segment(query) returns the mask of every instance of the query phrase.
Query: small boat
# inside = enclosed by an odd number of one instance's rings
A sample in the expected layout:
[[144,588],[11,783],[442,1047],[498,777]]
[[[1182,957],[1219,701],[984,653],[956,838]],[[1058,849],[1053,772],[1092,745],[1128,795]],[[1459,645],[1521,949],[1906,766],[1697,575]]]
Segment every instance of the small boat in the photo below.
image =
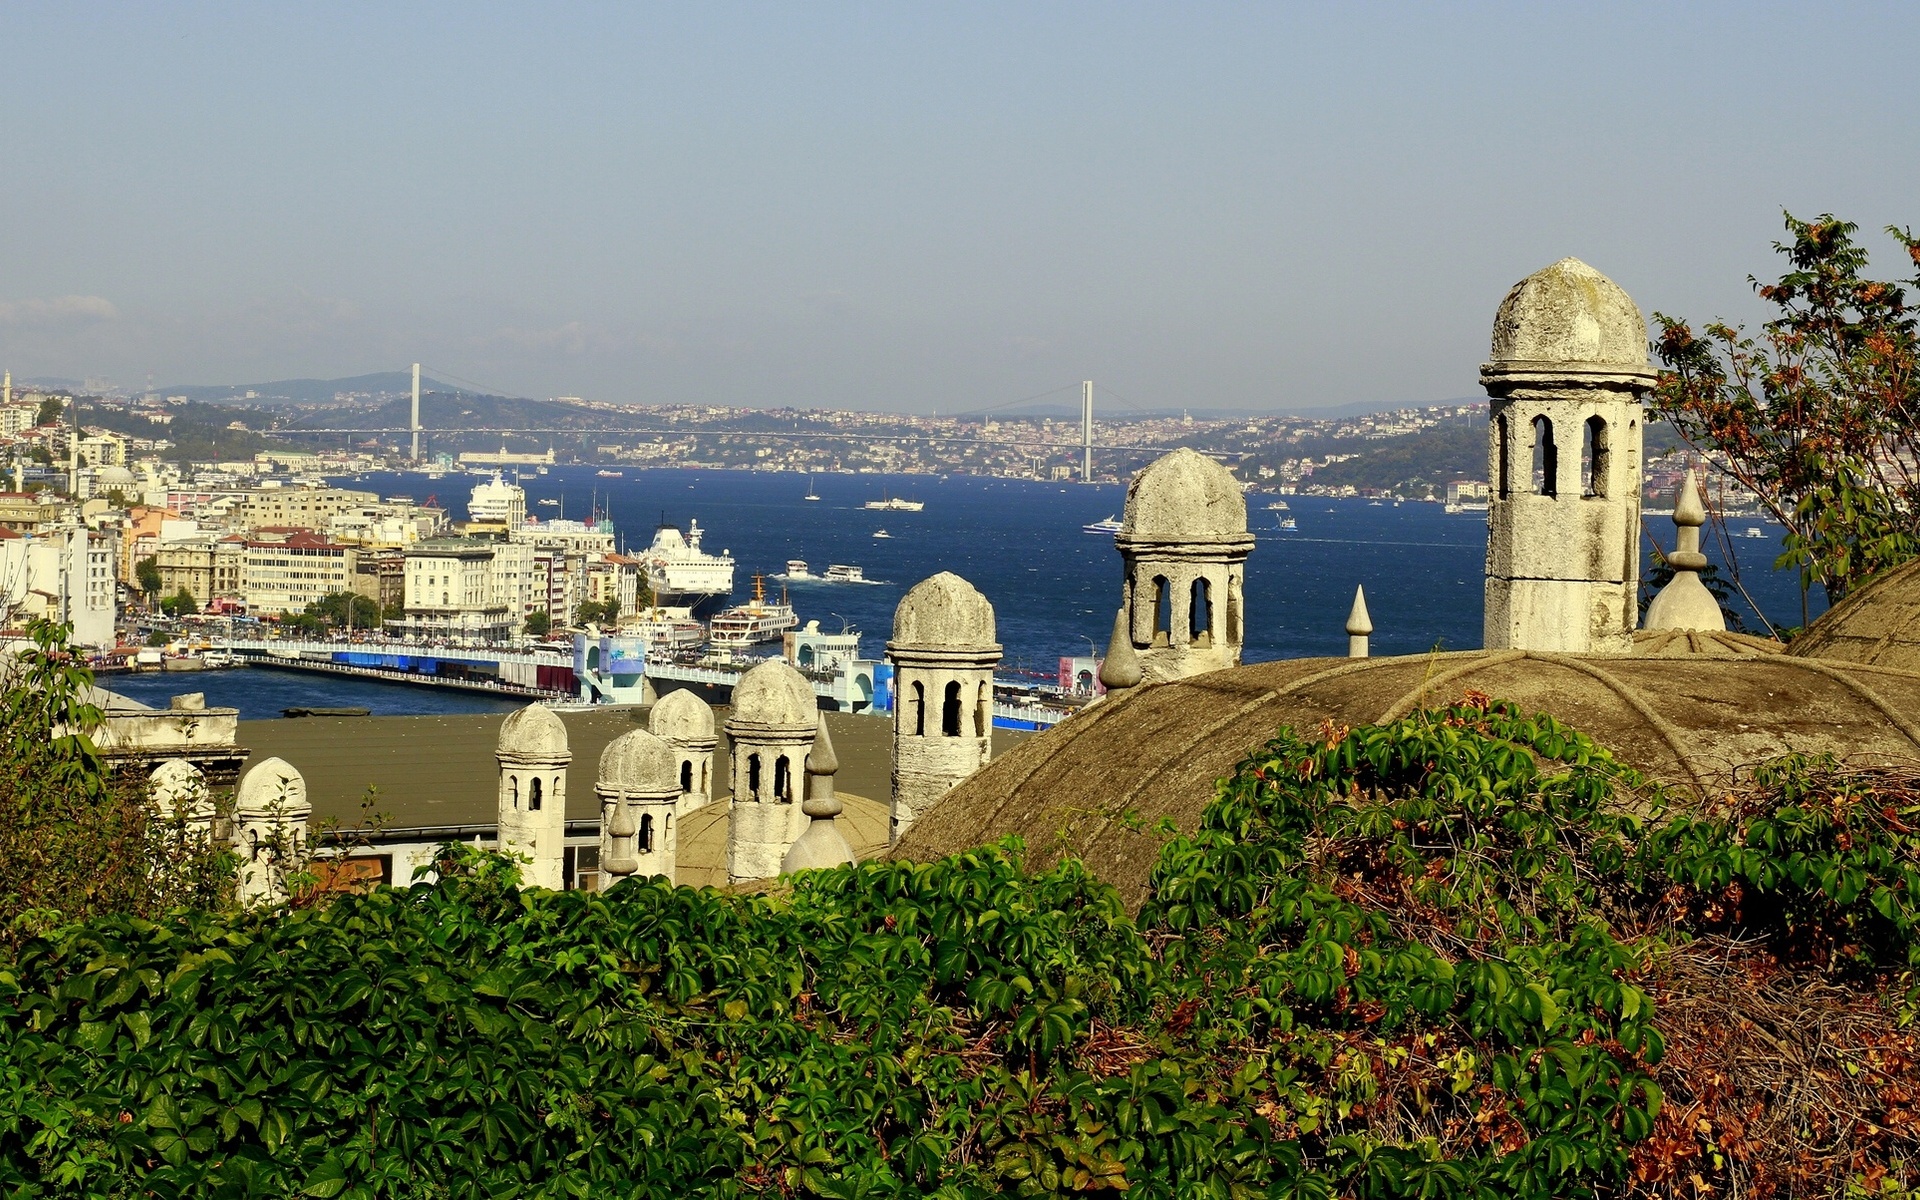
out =
[[548,498],[544,498],[537,501],[537,505],[545,507],[557,507],[559,503],[557,499]]
[[784,582],[810,582],[815,581],[819,578],[810,572],[808,563],[804,560],[795,559],[786,561],[786,572],[774,577]]
[[810,502],[819,502],[821,498],[814,489],[812,476],[809,476],[809,482],[807,494],[803,497],[803,501]]
[[298,706],[283,708],[283,717],[290,718],[323,717],[363,717],[372,715],[370,709],[363,707],[328,707]]
[[536,474],[540,476],[545,476],[549,474],[549,469],[545,466],[541,466],[537,468]]
[[1123,527],[1123,522],[1111,514],[1108,518],[1082,526],[1083,532],[1089,534],[1117,534]]
[[1764,532],[1760,527],[1754,526],[1749,526],[1744,529],[1743,536],[1747,538],[1756,539],[1764,538],[1766,536]]
[[1279,524],[1279,528],[1284,531],[1293,531],[1297,530],[1297,522],[1295,518],[1287,517],[1281,520]]
[[623,477],[623,472],[613,470],[601,469],[596,472],[597,477],[610,478],[619,478]]
[[884,529],[879,529],[871,536],[875,539],[889,539],[893,536]]
[[1374,500],[1369,502],[1368,506],[1375,507],[1383,506],[1381,501],[1377,500]]

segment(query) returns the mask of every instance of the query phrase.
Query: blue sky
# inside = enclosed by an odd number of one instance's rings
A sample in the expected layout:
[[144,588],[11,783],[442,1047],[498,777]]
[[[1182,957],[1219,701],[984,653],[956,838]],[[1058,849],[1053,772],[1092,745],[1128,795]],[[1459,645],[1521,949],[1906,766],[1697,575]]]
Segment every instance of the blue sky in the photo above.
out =
[[[623,401],[953,410],[999,403],[1089,378],[1141,405],[1268,409],[1473,395],[1494,308],[1515,279],[1569,253],[1612,275],[1649,311],[1756,319],[1745,276],[1769,273],[1782,210],[1841,213],[1867,227],[1920,222],[1920,122],[1913,119],[1920,6],[967,4],[598,6],[46,4],[0,6],[0,362],[19,376],[98,376],[123,384],[218,383],[402,369],[413,361],[510,392]],[[1873,241],[1885,274],[1911,275],[1885,238]]]

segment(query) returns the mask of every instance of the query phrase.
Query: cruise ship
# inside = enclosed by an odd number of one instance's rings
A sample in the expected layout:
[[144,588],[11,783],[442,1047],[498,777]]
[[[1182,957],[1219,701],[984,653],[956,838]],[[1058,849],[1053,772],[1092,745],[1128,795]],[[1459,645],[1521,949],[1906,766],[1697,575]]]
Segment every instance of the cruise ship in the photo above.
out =
[[754,596],[750,602],[727,610],[714,616],[709,623],[709,643],[716,648],[738,649],[758,643],[781,640],[785,632],[798,626],[798,620],[794,609],[784,596],[777,603],[766,600],[763,578],[757,574],[754,578]]
[[924,508],[924,502],[897,497],[889,497],[878,500],[868,500],[863,507],[868,510],[887,511],[921,512]]
[[676,525],[662,524],[656,529],[652,544],[641,556],[655,604],[665,607],[686,607],[697,617],[711,612],[733,591],[735,562],[725,550],[718,556],[704,552],[701,546],[703,531],[695,520],[690,522],[684,534]]

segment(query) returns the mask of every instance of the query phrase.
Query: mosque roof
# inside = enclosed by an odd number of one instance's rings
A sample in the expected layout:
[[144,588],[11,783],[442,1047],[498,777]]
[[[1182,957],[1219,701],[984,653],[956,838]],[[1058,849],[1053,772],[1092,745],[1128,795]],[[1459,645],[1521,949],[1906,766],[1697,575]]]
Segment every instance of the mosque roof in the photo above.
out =
[[656,737],[668,739],[703,740],[716,738],[713,708],[691,690],[681,689],[662,696],[653,706],[648,716],[650,730]]
[[1118,541],[1138,540],[1204,543],[1210,540],[1245,541],[1250,548],[1244,494],[1236,478],[1221,463],[1183,446],[1160,457],[1134,476],[1129,486]]
[[889,646],[997,647],[995,615],[991,602],[969,582],[953,572],[942,571],[918,583],[903,596],[896,609]]
[[793,667],[778,658],[761,663],[742,675],[734,687],[731,699],[731,714],[727,723],[729,730],[750,728],[773,731],[812,732],[818,723],[818,701],[810,683]]
[[660,738],[645,730],[635,729],[610,742],[600,756],[597,781],[602,787],[626,793],[669,795],[679,795],[676,758],[672,751]]
[[296,820],[305,818],[311,811],[304,779],[300,772],[282,758],[269,757],[249,769],[240,781],[236,795],[235,810],[242,813],[270,813]]
[[1723,633],[1666,630],[1639,641],[1643,654],[1609,657],[1504,650],[1361,659],[1297,659],[1257,664],[1119,692],[991,762],[918,819],[892,853],[921,860],[1017,834],[1025,837],[1031,866],[1040,866],[1068,846],[1137,905],[1160,843],[1147,832],[1163,815],[1190,832],[1223,776],[1284,724],[1299,730],[1376,722],[1455,701],[1469,690],[1512,701],[1524,711],[1544,711],[1588,734],[1652,777],[1702,794],[1717,790],[1733,768],[1792,749],[1843,754],[1857,761],[1913,760],[1920,747],[1920,673],[1803,659],[1768,651],[1764,640]]
[[1647,371],[1647,331],[1641,312],[1625,291],[1604,275],[1577,259],[1568,257],[1543,268],[1513,286],[1498,310],[1492,335],[1491,365],[1516,364],[1581,365]]
[[496,752],[499,756],[530,760],[559,760],[563,762],[570,758],[566,728],[552,711],[542,704],[534,703],[512,712],[501,724]]
[[1920,671],[1920,558],[1878,573],[1811,624],[1787,651],[1793,655]]

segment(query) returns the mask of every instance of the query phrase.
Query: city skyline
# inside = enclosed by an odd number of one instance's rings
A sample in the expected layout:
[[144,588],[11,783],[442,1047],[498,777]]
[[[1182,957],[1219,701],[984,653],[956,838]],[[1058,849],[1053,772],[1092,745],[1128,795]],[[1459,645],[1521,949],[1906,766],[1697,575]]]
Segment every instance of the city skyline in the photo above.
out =
[[214,6],[13,8],[0,15],[12,91],[0,121],[11,183],[0,202],[0,357],[18,378],[100,376],[128,388],[350,375],[423,361],[505,395],[576,395],[602,402],[929,412],[998,404],[1089,376],[1144,408],[1274,410],[1444,402],[1472,395],[1485,347],[1484,313],[1521,276],[1570,253],[1609,273],[1651,312],[1757,320],[1745,278],[1773,274],[1781,208],[1860,221],[1882,278],[1907,273],[1877,227],[1910,222],[1920,143],[1892,88],[1917,39],[1915,14],[1896,6],[1828,6],[1815,40],[1797,10],[1618,5],[1577,15],[1504,6],[1436,10],[1377,5],[1343,10],[1094,8],[599,10],[344,9],[306,14]]

